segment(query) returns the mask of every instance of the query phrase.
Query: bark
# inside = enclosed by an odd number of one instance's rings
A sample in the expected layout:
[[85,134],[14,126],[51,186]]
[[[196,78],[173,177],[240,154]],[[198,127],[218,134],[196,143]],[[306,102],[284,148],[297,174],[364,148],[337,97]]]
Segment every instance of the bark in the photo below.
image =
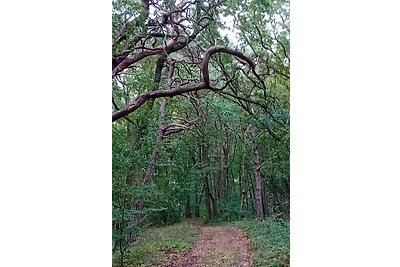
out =
[[221,149],[221,172],[220,185],[219,183],[220,191],[219,189],[220,194],[219,199],[223,201],[226,197],[227,196],[228,180],[228,160],[230,149],[230,147],[228,133],[227,129],[225,129],[225,132],[226,138],[223,145]]
[[213,218],[217,218],[219,213],[218,212],[218,207],[217,200],[210,191],[210,197],[212,205]]
[[153,50],[139,52],[138,54],[133,57],[127,57],[112,70],[112,77],[113,77],[123,70],[127,68],[133,64],[140,61],[145,58],[149,56],[160,54],[163,52],[162,48],[161,48]]
[[266,189],[267,189],[266,183],[268,182],[266,180],[262,180],[262,197],[263,205],[264,217],[268,217],[270,216],[269,209],[269,203],[270,203],[269,199],[269,195]]
[[252,178],[252,177],[248,171],[247,169],[246,172],[247,178],[249,189],[250,201],[247,203],[250,203],[251,207],[252,214],[256,212],[255,205],[255,199],[254,195],[255,189],[254,182]]
[[[212,219],[213,215],[212,210],[211,195],[209,183],[209,177],[208,170],[204,170],[203,175],[203,186],[204,198],[206,214],[206,220],[208,220]],[[203,167],[208,168],[207,155],[208,152],[206,147],[203,133],[201,133],[200,145],[199,154],[199,161]]]
[[239,191],[241,195],[240,210],[241,211],[245,210],[244,209],[245,204],[248,204],[245,202],[247,197],[247,193],[244,189],[243,182],[243,170],[244,166],[242,162],[240,163],[242,164],[241,167],[239,169]]
[[204,54],[204,56],[201,63],[200,64],[200,68],[203,76],[203,80],[208,86],[210,85],[209,70],[209,62],[211,58],[211,56],[215,54],[216,53],[221,53],[221,52],[230,54],[248,63],[250,66],[254,75],[259,78],[260,78],[258,74],[256,73],[255,68],[255,63],[241,52],[231,48],[222,46],[211,46]]
[[265,216],[263,204],[264,203],[263,196],[263,185],[261,172],[261,168],[262,166],[260,157],[259,153],[259,149],[257,144],[256,135],[256,129],[254,125],[250,125],[250,134],[253,140],[253,163],[255,178],[255,190],[254,194],[255,198],[255,203],[256,213],[257,217],[261,220],[263,220]]
[[249,190],[249,185],[245,178],[245,165],[242,163],[241,167],[239,169],[239,189],[241,193],[241,200],[240,211],[248,210],[249,208],[249,203],[251,203],[251,196]]
[[196,38],[196,36],[206,27],[203,27],[193,32],[190,36],[187,37],[187,41],[181,42],[177,42],[176,38],[169,40],[165,46],[157,47],[150,50],[143,50],[137,53],[136,55],[127,57],[118,64],[112,71],[112,77],[116,76],[116,75],[132,65],[142,60],[147,57],[157,55],[164,53],[169,54],[179,51],[185,47]]
[[212,219],[212,212],[210,192],[208,181],[208,175],[206,174],[203,179],[203,184],[204,196],[206,215],[206,220],[208,220]]
[[240,210],[241,211],[243,211],[245,206],[247,203],[246,204],[247,193],[246,191],[242,191],[241,194]]
[[185,212],[185,218],[191,218],[192,216],[191,210],[190,199],[190,195],[187,195],[186,199]]
[[[218,186],[216,188],[216,192],[215,192],[218,199],[220,202],[222,199],[222,193],[221,189],[222,177],[222,148],[221,148],[218,150],[218,154],[215,159],[218,163],[217,180],[217,182],[216,180]],[[219,143],[217,146],[219,146],[220,147]]]
[[154,99],[164,97],[171,97],[192,91],[196,91],[207,88],[203,82],[198,83],[180,86],[170,90],[160,90],[147,92],[138,96],[126,107],[120,110],[115,112],[112,116],[112,120],[113,122],[135,111],[144,104],[147,100]]
[[[159,113],[158,128],[156,134],[156,143],[151,155],[149,162],[142,179],[142,185],[146,186],[151,185],[154,183],[153,179],[158,161],[160,157],[160,152],[164,135],[163,131],[164,129],[164,123],[166,111],[166,107],[167,103],[166,98],[163,98],[160,106]],[[166,58],[164,54],[159,57],[159,59],[157,62],[154,81],[154,90],[158,89],[160,83],[162,71]],[[133,217],[134,224],[140,224],[142,219],[142,212],[144,208],[144,201],[140,200],[133,203],[133,208],[136,212]],[[169,72],[172,76],[173,72],[173,68]]]
[[260,170],[259,157],[259,156],[257,149],[254,153],[254,161],[255,181],[255,200],[256,214],[259,219],[264,219],[263,199],[263,195],[262,193],[263,189],[262,184],[262,179]]
[[194,216],[195,218],[199,218],[200,216],[200,209],[201,195],[200,197],[197,193],[195,196],[195,201],[194,205],[195,203],[194,210]]
[[156,137],[156,144],[153,150],[150,161],[145,173],[142,184],[145,185],[149,185],[153,183],[153,177],[155,172],[156,166],[160,156],[160,151],[162,143],[162,141],[164,138],[163,132],[164,126],[163,122],[165,117],[166,109],[166,98],[163,98],[160,107],[159,123],[157,132]]
[[[231,48],[220,46],[211,46],[204,54],[204,56],[200,64],[200,68],[202,75],[202,81],[192,84],[184,84],[168,90],[164,90],[150,91],[137,96],[129,105],[113,114],[112,119],[113,122],[135,111],[147,101],[153,99],[163,97],[171,97],[189,92],[212,88],[210,82],[208,65],[212,55],[216,53],[228,53],[248,63],[252,70],[254,75],[258,78],[260,78],[255,69],[255,65],[253,61],[242,53]],[[124,69],[148,56],[164,53],[165,50],[161,49],[162,50],[148,51],[142,52],[132,58],[127,58],[116,67],[113,71],[113,76],[118,72]],[[174,51],[181,47],[173,48],[176,46],[171,46],[170,50]]]

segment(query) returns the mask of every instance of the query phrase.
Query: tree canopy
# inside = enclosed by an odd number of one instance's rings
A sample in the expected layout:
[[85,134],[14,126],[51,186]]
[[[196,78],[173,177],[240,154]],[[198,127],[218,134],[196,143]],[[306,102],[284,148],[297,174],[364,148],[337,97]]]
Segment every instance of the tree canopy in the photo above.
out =
[[207,220],[233,220],[248,217],[267,218],[289,218],[290,188],[289,159],[289,141],[290,117],[289,113],[290,39],[289,2],[277,0],[213,0],[201,1],[195,0],[157,1],[113,0],[112,65],[113,177],[113,219],[115,244],[123,248],[123,243],[136,238],[139,228],[148,225],[160,225],[173,223],[189,217],[203,217]]

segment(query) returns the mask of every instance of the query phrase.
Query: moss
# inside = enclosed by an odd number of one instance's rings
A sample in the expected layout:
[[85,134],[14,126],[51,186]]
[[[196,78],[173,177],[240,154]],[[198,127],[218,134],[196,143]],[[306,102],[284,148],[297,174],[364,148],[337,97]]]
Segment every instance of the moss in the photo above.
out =
[[[163,227],[146,229],[141,235],[139,240],[131,245],[126,253],[124,264],[125,267],[144,267],[157,265],[165,261],[170,257],[179,255],[191,249],[194,243],[196,242],[200,232],[199,227],[197,226],[186,223],[180,223],[174,225]],[[118,254],[117,253],[113,255],[113,267],[119,266]]]

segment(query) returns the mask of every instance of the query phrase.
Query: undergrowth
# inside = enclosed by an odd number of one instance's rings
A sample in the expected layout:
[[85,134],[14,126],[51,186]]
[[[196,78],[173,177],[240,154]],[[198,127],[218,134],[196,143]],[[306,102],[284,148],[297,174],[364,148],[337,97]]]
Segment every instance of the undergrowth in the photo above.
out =
[[289,223],[281,220],[277,220],[267,219],[261,222],[256,219],[247,220],[230,222],[215,222],[210,224],[215,225],[232,225],[243,229],[251,240],[253,253],[254,253],[254,267],[286,267],[290,266],[290,230]]
[[[124,267],[146,267],[159,264],[167,260],[167,255],[179,254],[184,252],[190,250],[197,239],[200,232],[199,227],[184,222],[178,224],[157,228],[150,228],[141,233],[139,240],[131,245],[126,253],[124,263]],[[113,256],[113,267],[119,266],[118,262],[119,262],[118,254],[116,252]]]

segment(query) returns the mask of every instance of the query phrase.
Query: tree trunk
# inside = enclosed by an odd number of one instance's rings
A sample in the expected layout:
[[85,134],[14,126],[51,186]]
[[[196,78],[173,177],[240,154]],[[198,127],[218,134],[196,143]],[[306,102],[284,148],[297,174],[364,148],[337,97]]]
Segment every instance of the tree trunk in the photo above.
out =
[[256,213],[257,217],[261,220],[263,220],[265,216],[263,205],[264,202],[263,197],[263,186],[261,172],[261,168],[262,166],[258,148],[256,134],[256,129],[254,125],[250,125],[250,133],[253,140],[253,163],[255,178],[255,201]]
[[211,200],[211,196],[208,181],[208,176],[209,175],[205,174],[203,180],[204,197],[206,214],[206,219],[207,221],[211,219],[212,219],[212,215]]
[[165,117],[166,109],[166,98],[163,98],[160,107],[159,123],[157,132],[156,137],[156,143],[151,156],[150,161],[145,173],[143,180],[143,185],[149,185],[153,183],[153,179],[157,163],[160,157],[160,150],[162,143],[163,138],[164,140],[163,132],[164,126],[163,122]]
[[267,181],[263,180],[262,181],[262,197],[263,203],[264,217],[268,217],[270,216],[269,209],[269,202],[270,204],[269,197],[269,193],[267,191],[267,187],[266,185]]
[[200,154],[199,153],[200,159],[200,163],[202,164],[203,168],[203,184],[204,198],[206,214],[206,220],[209,220],[213,218],[213,215],[211,199],[212,198],[209,183],[209,172],[208,167],[209,169],[208,152],[208,145],[205,139],[204,138],[204,133],[201,133]]
[[227,144],[222,147],[221,164],[221,177],[219,186],[220,188],[220,194],[219,198],[222,202],[226,197],[227,195],[228,177],[228,164],[229,148]]
[[252,204],[250,205],[252,213],[255,213],[255,199],[254,195],[255,189],[254,182],[251,175],[249,173],[247,169],[246,171],[248,184],[249,186],[249,199],[248,203]]
[[[162,144],[163,136],[163,129],[164,127],[163,122],[165,117],[166,109],[166,98],[163,98],[160,105],[159,114],[158,128],[156,134],[156,142],[150,158],[149,163],[146,169],[141,182],[142,185],[147,186],[153,184],[153,177],[155,172],[156,166],[160,156],[160,148]],[[162,71],[166,60],[166,56],[164,53],[160,55],[156,64],[156,68],[154,76],[154,84],[153,91],[157,91],[161,80]],[[134,224],[139,225],[141,222],[142,216],[142,212],[144,208],[144,204],[143,200],[133,202],[133,208],[134,212],[132,220]],[[149,102],[149,109],[151,109],[153,105],[153,102]]]
[[[217,184],[218,188],[217,192],[218,192],[217,196],[219,201],[224,201],[227,195],[228,187],[228,159],[230,150],[229,135],[229,131],[226,125],[222,125],[224,126],[221,128],[221,132],[223,128],[223,130],[224,136],[223,136],[219,151],[219,156],[220,160],[219,161],[218,182]],[[220,123],[224,123],[222,122],[220,121]]]
[[211,194],[213,193],[210,193],[210,197],[212,204],[213,218],[217,218],[218,216],[218,208],[217,199]]
[[[153,179],[158,161],[160,157],[160,151],[162,143],[163,137],[164,139],[163,132],[164,127],[163,122],[165,117],[166,109],[166,98],[163,98],[160,107],[159,123],[158,128],[156,135],[156,143],[150,158],[150,160],[142,180],[142,185],[147,186],[151,185],[154,183]],[[143,200],[138,200],[133,205],[135,212],[133,216],[133,222],[138,226],[141,222],[142,216],[142,212],[144,208],[144,204]]]
[[195,201],[194,212],[194,216],[195,218],[199,218],[200,216],[200,209],[201,195],[199,198],[199,196],[196,192],[195,197]]
[[190,202],[190,195],[188,194],[186,198],[185,213],[185,218],[191,218],[192,216]]
[[[158,127],[156,134],[156,142],[148,165],[145,172],[144,176],[142,180],[142,185],[148,186],[154,183],[153,179],[158,161],[160,157],[160,152],[162,145],[163,139],[165,138],[164,134],[164,130],[165,126],[164,124],[166,112],[167,100],[164,96],[161,102],[159,110],[159,114]],[[158,88],[160,83],[163,66],[166,60],[166,55],[162,54],[159,58],[157,63],[155,75],[155,84],[154,91]],[[141,219],[141,212],[144,207],[143,201],[139,201],[138,203],[134,203],[134,207],[137,212],[134,218],[137,224]],[[175,64],[172,60],[169,65],[168,80],[168,87],[172,86],[173,78],[172,80]]]

